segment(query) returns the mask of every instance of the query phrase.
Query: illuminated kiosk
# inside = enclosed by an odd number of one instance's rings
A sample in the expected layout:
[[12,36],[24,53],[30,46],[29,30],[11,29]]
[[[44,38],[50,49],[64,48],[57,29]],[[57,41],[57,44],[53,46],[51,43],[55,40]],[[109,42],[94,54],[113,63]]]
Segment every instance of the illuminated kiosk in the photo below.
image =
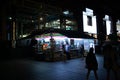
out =
[[65,45],[65,47],[68,42],[70,49],[70,53],[69,53],[71,58],[77,58],[81,57],[80,49],[81,45],[84,45],[85,51],[87,53],[90,47],[93,46],[94,42],[94,39],[90,39],[78,38],[70,38],[66,36],[59,33],[58,33],[52,32],[54,33],[48,33],[40,35],[36,35],[35,37],[38,43],[37,48],[37,55],[39,59],[39,55],[44,55],[44,60],[47,61],[55,61],[62,60],[61,57],[62,59],[63,50],[62,46]]
[[60,58],[60,56],[62,52],[62,44],[65,44],[65,40],[69,37],[67,37],[59,33],[45,33],[47,34],[37,35],[35,36],[37,41],[38,41],[38,53],[36,54],[43,54],[45,56],[45,60],[49,61],[53,61]]

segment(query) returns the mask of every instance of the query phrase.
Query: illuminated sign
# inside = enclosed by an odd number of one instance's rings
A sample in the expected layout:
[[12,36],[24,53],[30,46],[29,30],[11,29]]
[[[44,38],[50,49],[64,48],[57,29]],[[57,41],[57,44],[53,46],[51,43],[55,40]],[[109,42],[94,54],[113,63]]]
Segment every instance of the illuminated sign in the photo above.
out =
[[97,34],[97,29],[96,25],[97,27],[96,20],[96,16],[93,16],[93,10],[86,8],[86,13],[84,10],[83,13],[83,31],[86,32],[93,34]]
[[104,19],[106,22],[106,33],[107,35],[111,34],[111,23],[110,19],[108,15],[105,15]]

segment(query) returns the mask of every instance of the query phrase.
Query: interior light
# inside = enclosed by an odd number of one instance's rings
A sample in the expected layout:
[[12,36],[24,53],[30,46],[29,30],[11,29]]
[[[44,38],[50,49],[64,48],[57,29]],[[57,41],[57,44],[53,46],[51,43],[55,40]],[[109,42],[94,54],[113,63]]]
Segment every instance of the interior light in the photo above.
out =
[[69,11],[64,11],[63,14],[68,15],[69,13]]
[[34,20],[31,21],[34,22]]
[[12,17],[9,17],[9,20],[12,20]]
[[57,21],[59,22],[61,20],[58,19]]
[[43,19],[41,16],[40,20],[42,21]]
[[108,20],[109,20],[109,16],[107,15],[105,15],[105,19]]

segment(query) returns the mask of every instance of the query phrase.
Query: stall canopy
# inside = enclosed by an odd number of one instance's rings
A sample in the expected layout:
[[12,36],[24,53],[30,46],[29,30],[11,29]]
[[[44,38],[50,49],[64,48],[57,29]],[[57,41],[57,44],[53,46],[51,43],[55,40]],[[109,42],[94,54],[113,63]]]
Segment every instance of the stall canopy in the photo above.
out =
[[36,36],[37,35],[43,35],[41,34],[51,35],[46,33],[60,33],[58,34],[54,34],[57,35],[63,35],[69,38],[79,38],[92,39],[96,39],[94,37],[87,35],[89,34],[82,33],[78,31],[71,31],[67,30],[53,29],[47,29],[43,30],[37,30],[30,33],[31,34],[24,38],[31,38]]
[[62,34],[58,33],[43,33],[45,34],[37,35],[34,37],[38,40],[39,40],[47,38],[49,39],[52,38],[60,39],[64,38],[68,38],[68,37]]

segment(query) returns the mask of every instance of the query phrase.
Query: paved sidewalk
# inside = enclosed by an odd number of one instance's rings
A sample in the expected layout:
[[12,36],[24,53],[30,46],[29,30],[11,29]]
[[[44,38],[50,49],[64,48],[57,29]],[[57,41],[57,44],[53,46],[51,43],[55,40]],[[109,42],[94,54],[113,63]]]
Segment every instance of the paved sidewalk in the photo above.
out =
[[[72,59],[65,62],[64,61],[54,62],[45,62],[32,60],[26,59],[17,59],[6,61],[2,61],[0,67],[0,80],[86,80],[86,76],[87,70],[85,68],[85,60],[82,58],[78,58],[76,59]],[[103,57],[101,55],[97,55],[97,58],[99,66],[98,72],[99,80],[105,80],[106,73],[104,69],[103,68]],[[88,80],[95,80],[93,72],[91,72],[90,77],[90,79]],[[114,73],[111,73],[111,80],[114,80],[114,76],[112,74]]]

